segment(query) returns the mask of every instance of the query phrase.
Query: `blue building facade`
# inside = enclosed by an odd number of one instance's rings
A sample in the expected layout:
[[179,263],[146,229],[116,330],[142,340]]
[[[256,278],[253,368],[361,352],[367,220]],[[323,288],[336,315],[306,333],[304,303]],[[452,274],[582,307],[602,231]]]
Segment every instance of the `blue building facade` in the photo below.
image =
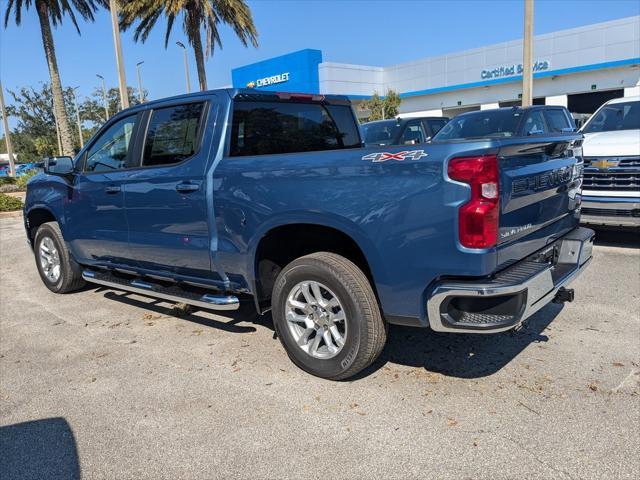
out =
[[305,49],[237,68],[232,70],[232,83],[235,88],[254,88],[258,90],[281,91],[309,93],[320,93],[319,66],[322,62],[322,51],[313,49]]

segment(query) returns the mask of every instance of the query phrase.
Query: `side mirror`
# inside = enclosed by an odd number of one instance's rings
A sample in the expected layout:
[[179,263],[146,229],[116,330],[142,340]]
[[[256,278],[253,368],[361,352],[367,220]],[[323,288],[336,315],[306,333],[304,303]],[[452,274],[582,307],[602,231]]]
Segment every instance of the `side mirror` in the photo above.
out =
[[73,159],[68,156],[58,156],[56,157],[49,157],[44,160],[44,170],[47,174],[63,176],[69,175],[74,172],[74,168]]

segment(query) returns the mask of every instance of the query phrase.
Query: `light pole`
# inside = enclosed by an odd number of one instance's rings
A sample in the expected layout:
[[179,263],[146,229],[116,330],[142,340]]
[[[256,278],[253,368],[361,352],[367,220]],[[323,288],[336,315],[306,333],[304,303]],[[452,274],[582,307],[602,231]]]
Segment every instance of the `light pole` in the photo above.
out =
[[2,115],[4,131],[5,140],[9,161],[10,170],[9,172],[10,176],[15,177],[16,175],[15,165],[12,146],[10,138],[9,125],[4,102],[3,89],[1,82],[0,83],[0,114]]
[[78,85],[77,87],[73,87],[72,92],[73,90],[73,96],[76,113],[76,118],[78,129],[79,138],[80,144],[80,148],[83,148],[84,146],[83,134],[82,129],[79,109],[77,99],[77,90],[79,87]]
[[102,83],[103,100],[104,104],[105,116],[105,123],[109,118],[108,101],[107,97],[107,93],[106,89],[105,80],[103,76],[99,74],[96,74],[97,77],[101,79]]
[[189,70],[187,54],[187,50],[185,46],[182,42],[178,41],[177,40],[176,44],[183,49],[184,53],[185,77],[186,75],[186,93],[190,93],[190,85]]
[[139,96],[140,103],[144,103],[144,99],[141,80],[140,67],[144,62],[145,61],[141,61],[136,64],[137,75]]
[[532,75],[533,45],[533,6],[534,0],[524,0],[525,4],[524,27],[523,56],[523,80],[522,103],[522,107],[527,107],[532,105],[532,87],[533,79]]
[[129,107],[127,87],[123,61],[122,51],[119,27],[118,21],[117,4],[117,0],[109,0],[115,51],[118,72],[120,96],[122,109],[125,109]]

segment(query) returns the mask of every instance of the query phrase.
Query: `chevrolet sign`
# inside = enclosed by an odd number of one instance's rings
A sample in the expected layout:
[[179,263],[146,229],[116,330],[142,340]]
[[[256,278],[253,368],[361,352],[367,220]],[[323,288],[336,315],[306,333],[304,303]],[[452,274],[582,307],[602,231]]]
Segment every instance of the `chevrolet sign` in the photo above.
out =
[[275,84],[283,83],[289,81],[290,77],[290,72],[285,72],[283,73],[258,79],[255,81],[251,81],[247,83],[247,88],[263,87]]

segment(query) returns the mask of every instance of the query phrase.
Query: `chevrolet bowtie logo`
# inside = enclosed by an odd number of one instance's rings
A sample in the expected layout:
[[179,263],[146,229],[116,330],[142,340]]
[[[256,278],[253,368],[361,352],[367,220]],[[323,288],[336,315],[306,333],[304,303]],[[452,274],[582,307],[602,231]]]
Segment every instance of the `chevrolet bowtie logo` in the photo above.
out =
[[254,88],[255,86],[255,82],[253,81],[251,81],[246,84],[247,89],[248,88]]
[[608,170],[609,168],[613,168],[618,166],[620,162],[619,160],[603,159],[599,159],[601,160],[596,160],[591,162],[589,166],[597,168],[600,170]]

